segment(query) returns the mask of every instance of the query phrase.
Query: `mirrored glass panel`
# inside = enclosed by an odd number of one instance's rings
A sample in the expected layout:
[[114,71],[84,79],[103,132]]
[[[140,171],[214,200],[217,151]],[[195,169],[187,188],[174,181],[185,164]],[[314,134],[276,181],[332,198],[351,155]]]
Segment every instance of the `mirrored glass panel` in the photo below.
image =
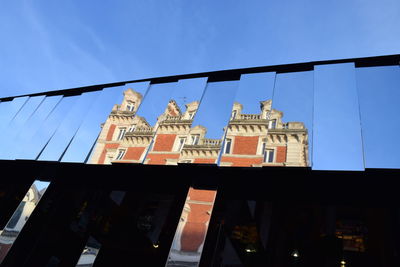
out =
[[95,148],[88,163],[99,163],[103,161],[102,156],[103,152],[107,153],[108,148],[116,144],[120,140],[107,139],[107,136],[112,135],[112,132],[118,131],[123,128],[127,129],[126,132],[133,127],[133,119],[146,93],[149,86],[147,81],[142,83],[134,83],[123,86],[103,89],[102,93],[96,100],[73,139],[61,161],[64,162],[86,162],[93,146]]
[[76,263],[76,267],[89,267],[93,266],[94,263],[98,253],[101,247],[101,245],[96,239],[91,236],[90,236],[80,257],[77,264]]
[[194,79],[190,79],[180,80],[177,84],[171,95],[169,100],[166,104],[164,113],[158,118],[158,128],[150,151],[148,151],[147,156],[145,160],[145,164],[170,165],[175,165],[178,163],[182,149],[185,144],[189,139],[190,129],[200,103],[204,90],[206,86],[207,78],[198,78]]
[[169,253],[167,262],[165,266],[168,267],[173,267],[178,266],[187,267],[198,266],[200,260],[209,223],[213,208],[213,204],[216,196],[216,191],[210,190],[202,190],[190,188],[186,200],[175,235],[174,240]]
[[396,266],[398,262],[398,254],[392,253],[398,249],[396,230],[397,217],[388,214],[395,211],[381,205],[326,205],[319,203],[304,203],[285,201],[259,201],[232,199],[219,200],[217,198],[202,257],[200,266],[214,266],[229,267],[233,266],[306,267],[335,266],[339,267],[390,266]]
[[14,98],[13,100],[0,103],[0,131],[3,131],[4,128],[7,127],[14,117],[19,111],[29,98],[30,97],[17,97],[19,98]]
[[134,89],[125,93],[124,98],[121,105],[114,106],[113,110],[103,127],[94,152],[89,163],[106,164],[110,164],[113,162],[138,163],[142,163],[145,157],[147,150],[151,144],[160,120],[162,120],[164,113],[169,112],[166,108],[171,95],[177,83],[152,84],[145,97],[143,99],[144,92],[138,92]]
[[221,153],[220,166],[241,166],[239,167],[263,166],[264,153],[267,148],[266,144],[268,128],[270,122],[270,118],[275,119],[276,113],[271,113],[271,109],[275,78],[275,72],[267,73],[245,74],[241,76],[239,86],[231,112],[228,128]]
[[23,150],[27,144],[26,144],[38,130],[46,119],[62,98],[62,96],[52,96],[50,97],[45,97],[44,99],[33,113],[27,120],[24,124],[19,132],[9,144],[5,144],[7,153],[4,153],[3,158],[6,159],[14,159],[17,157],[21,150]]
[[268,129],[268,135],[265,149],[263,152],[263,162],[268,165],[271,164],[279,166],[295,166],[304,167],[311,166],[311,162],[313,123],[313,71],[306,72],[282,73],[277,75],[276,80],[272,107],[273,107]]
[[31,117],[32,115],[41,103],[44,100],[45,96],[38,96],[34,97],[30,97],[11,121],[4,129],[3,127],[2,136],[0,140],[0,159],[6,159],[10,158],[12,151],[15,150],[15,146],[16,144],[15,139],[20,132],[25,130],[24,127],[26,123]]
[[41,198],[45,192],[50,182],[43,182],[36,180],[32,185],[8,222],[6,226],[0,233],[0,263],[3,261],[11,247],[29,218],[35,208],[38,204]]
[[71,109],[65,117],[60,125],[44,149],[37,160],[56,161],[61,160],[62,155],[68,147],[72,139],[76,133],[85,117],[91,108],[92,104],[100,94],[100,91],[91,92],[82,94],[79,98],[76,103]]
[[359,108],[355,77],[355,69],[353,63],[342,63],[344,64],[325,65],[315,66],[314,75],[314,118],[313,123],[314,127],[313,144],[313,164],[312,168],[315,170],[364,170],[361,133]]
[[[384,67],[376,67],[360,68],[356,69],[357,81],[359,96],[360,107],[364,149],[365,163],[365,168],[400,168],[400,160],[399,156],[400,146],[400,141],[398,138],[398,133],[400,129],[399,117],[400,111],[400,106],[398,100],[400,97],[400,70],[399,66],[386,66]],[[384,135],[384,141],[381,139]]]
[[235,95],[238,87],[239,81],[224,81],[222,82],[210,82],[208,83],[203,97],[189,132],[188,137],[181,151],[179,162],[184,163],[217,164],[218,158],[227,126],[232,112],[232,107]]
[[59,126],[72,107],[75,103],[79,96],[73,96],[69,97],[63,97],[56,105],[52,110],[50,114],[42,121],[43,118],[36,113],[36,116],[40,117],[39,122],[40,127],[36,127],[39,125],[31,125],[37,131],[32,134],[28,136],[24,143],[23,148],[21,145],[18,153],[16,157],[18,159],[26,159],[35,160],[44,148]]

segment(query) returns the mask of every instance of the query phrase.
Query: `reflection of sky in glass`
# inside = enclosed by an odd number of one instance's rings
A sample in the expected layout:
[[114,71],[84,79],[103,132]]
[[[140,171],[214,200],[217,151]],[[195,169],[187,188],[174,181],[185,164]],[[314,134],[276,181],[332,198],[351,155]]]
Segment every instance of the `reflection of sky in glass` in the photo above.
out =
[[40,126],[36,132],[29,140],[25,142],[23,149],[22,148],[16,158],[23,159],[36,159],[41,150],[42,150],[63,120],[68,113],[69,112],[79,96],[73,96],[71,97],[65,97],[61,100],[50,114]]
[[160,116],[165,110],[170,99],[170,97],[174,89],[175,89],[177,85],[176,81],[172,83],[152,84],[150,87],[148,92],[137,113],[137,115],[145,118],[148,123],[153,127],[157,121],[158,116]]
[[400,145],[399,137],[400,127],[399,121],[400,109],[399,103],[400,95],[400,70],[399,66],[388,66],[384,67],[378,67],[360,68],[356,69],[357,83],[361,113],[361,120],[364,143],[365,160],[367,168],[400,168],[400,163],[399,157]]
[[170,97],[170,99],[172,99],[176,101],[178,105],[182,112],[186,111],[185,110],[185,104],[187,104],[196,101],[200,101],[206,85],[207,79],[208,78],[195,78],[193,79],[189,79],[179,80],[175,89]]
[[232,107],[236,92],[238,87],[239,81],[226,81],[222,82],[216,82],[208,83],[202,102],[197,113],[194,121],[192,127],[199,125],[207,128],[206,138],[215,139],[221,139],[223,136],[223,128],[227,126],[231,113]]
[[27,144],[35,133],[38,131],[47,117],[61,100],[63,96],[52,96],[50,97],[46,97],[37,109],[23,126],[23,131],[20,131],[16,137],[13,143],[13,149],[9,149],[4,157],[6,159],[15,159],[21,150],[25,149],[26,146],[30,146]]
[[100,95],[101,91],[91,92],[82,94],[77,101],[75,105],[71,108],[70,112],[66,115],[62,123],[46,146],[41,154],[38,159],[41,160],[60,160],[64,152],[68,146],[88,112],[91,108],[92,104],[96,99]]
[[264,73],[246,74],[241,75],[238,91],[235,98],[235,102],[237,102],[243,105],[242,114],[258,114],[261,112],[260,105],[260,101],[263,101],[272,99],[274,87],[275,76],[275,72],[268,73]]
[[8,125],[3,129],[2,134],[2,138],[0,138],[0,158],[4,159],[8,158],[8,154],[14,149],[15,142],[14,139],[21,130],[23,130],[23,127],[27,120],[29,120],[31,116],[41,103],[44,100],[45,96],[38,96],[34,97],[30,97],[26,103],[22,107],[16,115]]
[[114,105],[122,103],[123,97],[123,92],[129,88],[130,88],[140,93],[144,96],[148,88],[149,84],[148,82],[141,82],[143,83],[131,84],[123,86],[103,89],[100,96],[96,100],[73,139],[61,161],[64,162],[84,162],[96,140],[101,130],[101,124],[105,122]]
[[313,99],[313,74],[312,70],[307,72],[285,73],[279,74],[276,76],[276,80],[274,94],[273,103],[272,105],[274,109],[283,112],[282,123],[292,122],[303,122],[308,130],[308,137],[310,156],[312,149],[312,143]]
[[326,65],[316,66],[314,73],[314,134],[313,169],[322,170],[364,170],[362,149],[361,132],[356,85],[354,63],[343,63],[345,64]]
[[17,97],[19,98],[15,98],[11,101],[1,102],[0,105],[0,131],[1,131],[6,127],[7,127],[9,123],[14,117],[25,103],[28,99],[30,97]]

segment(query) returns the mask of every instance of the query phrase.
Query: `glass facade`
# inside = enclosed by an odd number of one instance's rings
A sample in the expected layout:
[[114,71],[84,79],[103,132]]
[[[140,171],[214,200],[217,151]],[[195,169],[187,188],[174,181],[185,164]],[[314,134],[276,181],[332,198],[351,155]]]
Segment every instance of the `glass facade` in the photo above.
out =
[[[399,59],[394,56],[391,64],[377,59],[360,59],[255,68],[166,77],[18,97],[0,99],[0,163],[8,170],[18,170],[16,178],[0,181],[0,211],[4,214],[1,220],[0,256],[3,266],[126,266],[197,266],[327,266],[396,266],[400,263],[399,208],[396,195],[400,142],[398,137],[400,68],[392,63]],[[28,187],[38,176],[51,183],[45,193]],[[34,205],[24,195],[28,189],[30,196],[37,194]]]

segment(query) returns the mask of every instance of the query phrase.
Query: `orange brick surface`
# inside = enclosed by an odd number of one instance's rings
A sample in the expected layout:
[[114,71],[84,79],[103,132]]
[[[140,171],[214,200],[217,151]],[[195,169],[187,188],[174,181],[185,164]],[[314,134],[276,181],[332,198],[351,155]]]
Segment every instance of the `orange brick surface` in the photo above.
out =
[[257,136],[237,136],[234,138],[233,153],[233,154],[242,155],[256,155],[257,151],[258,139],[260,138]]
[[123,158],[125,160],[139,160],[145,149],[145,147],[129,147],[126,152]]
[[108,131],[106,138],[106,141],[111,141],[112,139],[112,137],[114,133],[116,126],[115,124],[111,124]]
[[286,161],[286,149],[287,151],[286,147],[282,146],[281,147],[277,147],[277,151],[276,162],[278,163],[282,163]]
[[190,200],[202,201],[207,202],[213,202],[216,194],[216,191],[212,190],[202,190],[190,188],[188,194],[188,195],[190,198]]
[[179,153],[175,154],[155,154],[149,153],[146,158],[150,160],[146,163],[148,164],[161,165],[165,165],[166,163],[166,159],[179,159],[180,154]]
[[119,144],[117,143],[112,143],[108,144],[105,144],[105,146],[101,154],[99,159],[98,164],[104,164],[105,159],[107,151],[107,149],[114,149],[118,148]]
[[221,162],[228,162],[232,163],[232,166],[243,167],[249,167],[253,165],[251,164],[262,164],[263,160],[263,158],[262,157],[256,158],[246,158],[228,157],[224,156],[221,158]]
[[199,159],[194,159],[194,162],[192,163],[206,163],[213,164],[217,161],[216,160],[215,158],[197,158]]
[[176,135],[177,134],[157,134],[156,142],[155,143],[153,149],[153,151],[168,151],[168,152],[172,151],[173,145],[175,141]]

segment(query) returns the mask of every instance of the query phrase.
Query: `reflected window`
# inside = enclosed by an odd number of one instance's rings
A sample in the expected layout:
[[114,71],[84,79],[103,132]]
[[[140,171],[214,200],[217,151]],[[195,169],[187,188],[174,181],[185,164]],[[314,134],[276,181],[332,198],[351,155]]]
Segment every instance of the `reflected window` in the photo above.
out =
[[276,129],[277,120],[275,119],[271,120],[269,122],[268,128],[271,129]]
[[224,148],[224,152],[225,154],[229,154],[231,153],[232,139],[226,139]]
[[125,153],[125,150],[119,150],[118,154],[117,155],[116,160],[120,160],[124,157]]
[[192,135],[191,138],[191,144],[193,145],[197,145],[199,141],[200,135]]
[[133,132],[135,130],[136,126],[137,125],[131,125],[128,130],[128,132]]
[[267,163],[273,163],[274,161],[274,150],[272,149],[265,149],[264,152],[264,162]]
[[126,132],[126,128],[120,128],[119,131],[118,135],[117,140],[122,140]]
[[186,138],[185,137],[181,137],[180,139],[179,137],[178,150],[179,151],[181,151],[186,141]]
[[231,116],[231,120],[234,120],[235,119],[237,114],[237,110],[233,110]]
[[130,101],[129,100],[126,108],[128,112],[129,111],[133,112],[135,108],[135,103]]

